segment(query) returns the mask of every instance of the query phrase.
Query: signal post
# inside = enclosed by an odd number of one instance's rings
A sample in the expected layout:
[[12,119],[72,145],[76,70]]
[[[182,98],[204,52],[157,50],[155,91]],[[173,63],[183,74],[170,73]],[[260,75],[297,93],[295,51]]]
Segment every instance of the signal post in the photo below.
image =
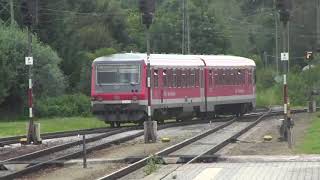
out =
[[281,61],[283,65],[283,91],[284,113],[284,120],[282,123],[281,127],[280,132],[282,139],[287,140],[289,148],[292,148],[293,141],[292,132],[293,125],[293,121],[291,117],[289,99],[288,91],[287,78],[287,74],[289,70],[289,38],[289,27],[288,25],[290,18],[291,0],[276,0],[276,7],[278,11],[280,16],[280,20],[283,24],[282,33],[282,38],[283,50],[281,54]]
[[33,0],[22,0],[21,5],[20,3],[23,23],[27,28],[28,38],[28,54],[26,58],[25,56],[25,65],[28,66],[28,72],[29,76],[28,81],[28,96],[29,118],[28,131],[26,141],[21,143],[32,144],[37,144],[41,143],[39,125],[34,124],[33,109],[33,84],[32,80],[33,76],[32,70],[33,72],[33,64],[34,64],[32,52],[32,36],[33,14],[34,14],[33,10]]
[[157,139],[157,123],[156,121],[152,121],[151,98],[151,77],[150,56],[150,33],[149,29],[152,23],[155,11],[155,0],[139,0],[139,7],[140,11],[142,14],[142,24],[144,24],[146,28],[147,49],[147,79],[148,99],[148,105],[147,110],[148,116],[148,120],[144,122],[144,137],[145,143],[155,143]]

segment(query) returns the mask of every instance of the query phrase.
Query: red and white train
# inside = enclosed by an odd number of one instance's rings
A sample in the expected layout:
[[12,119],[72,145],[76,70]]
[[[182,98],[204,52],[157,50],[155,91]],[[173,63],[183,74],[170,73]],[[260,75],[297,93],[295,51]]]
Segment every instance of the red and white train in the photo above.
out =
[[[254,109],[256,97],[255,90],[255,63],[253,60],[241,57],[221,55],[182,55],[160,54],[152,54],[150,57],[151,69],[151,82],[152,86],[151,97],[152,116],[154,120],[161,121],[174,116],[177,120],[183,120],[195,117],[211,116],[228,113],[239,115],[246,113]],[[110,123],[113,126],[120,126],[120,123],[129,122],[141,123],[147,119],[147,104],[148,92],[146,84],[147,74],[147,54],[131,53],[126,53],[97,58],[93,61],[92,68],[92,84],[91,88],[92,108],[93,113],[103,117],[106,123]]]

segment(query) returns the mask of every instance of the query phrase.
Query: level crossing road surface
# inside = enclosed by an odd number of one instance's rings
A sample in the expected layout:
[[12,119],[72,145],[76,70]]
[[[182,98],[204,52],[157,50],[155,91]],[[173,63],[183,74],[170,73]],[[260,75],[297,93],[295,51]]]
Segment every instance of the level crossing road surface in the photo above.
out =
[[182,166],[178,164],[167,165],[151,175],[145,177],[144,179],[159,179],[170,180],[174,179],[185,180],[254,180],[320,180],[320,156],[308,157],[307,158],[294,156],[281,157],[273,156],[266,156],[266,161],[262,155],[259,158],[251,161],[246,161],[247,157],[239,158],[243,160],[237,161],[239,160],[228,162],[228,160],[214,163],[204,163],[190,164]]

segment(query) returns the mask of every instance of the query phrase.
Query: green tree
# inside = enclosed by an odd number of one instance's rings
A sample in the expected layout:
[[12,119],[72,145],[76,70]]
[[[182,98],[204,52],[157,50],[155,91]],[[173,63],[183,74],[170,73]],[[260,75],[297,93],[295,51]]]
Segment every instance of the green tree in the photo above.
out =
[[[27,99],[26,96],[28,85],[28,68],[25,64],[24,58],[27,53],[27,32],[20,30],[16,27],[8,27],[0,24],[0,60],[1,58],[0,67],[0,104],[15,107],[23,107],[23,102]],[[58,66],[61,60],[55,51],[54,51],[48,46],[39,41],[36,36],[33,36],[33,44],[32,42],[33,50],[34,64],[33,68],[34,92],[36,98],[44,96],[56,96],[64,93],[66,83],[63,75]]]

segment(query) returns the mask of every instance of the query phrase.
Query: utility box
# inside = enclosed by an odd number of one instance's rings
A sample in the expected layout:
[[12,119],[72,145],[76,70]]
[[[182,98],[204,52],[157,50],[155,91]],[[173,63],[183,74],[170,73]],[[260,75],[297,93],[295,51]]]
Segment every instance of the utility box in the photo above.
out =
[[[33,130],[32,134],[32,138],[31,142],[29,142],[30,144],[32,141],[32,143],[36,145],[36,144],[40,144],[42,143],[41,134],[40,127],[40,123],[33,123],[32,132]],[[29,123],[27,123],[26,126],[27,133],[28,135],[29,127]],[[28,143],[28,140],[26,137],[25,140],[26,138],[26,142],[24,143],[25,142],[21,142],[22,144],[26,144]]]
[[144,135],[145,143],[156,143],[157,139],[157,121],[145,121],[144,124]]
[[35,138],[35,142],[36,140],[37,144],[41,144],[42,143],[41,134],[40,127],[40,123],[35,123],[34,126]]

